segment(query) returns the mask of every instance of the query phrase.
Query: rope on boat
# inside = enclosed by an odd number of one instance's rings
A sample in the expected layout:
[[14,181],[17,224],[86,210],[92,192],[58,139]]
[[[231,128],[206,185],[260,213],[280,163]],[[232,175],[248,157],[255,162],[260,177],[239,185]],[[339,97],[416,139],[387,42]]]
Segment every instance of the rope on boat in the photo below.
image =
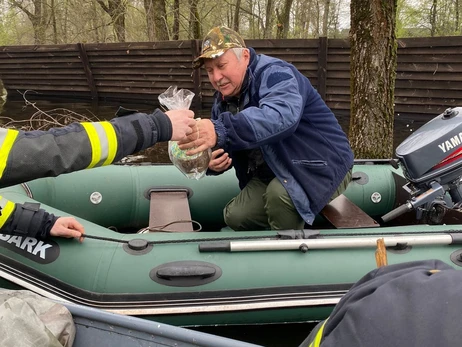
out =
[[[275,235],[255,236],[239,236],[233,237],[211,238],[201,238],[177,240],[147,241],[149,245],[171,244],[180,243],[209,242],[207,241],[222,241],[245,240],[259,240],[266,239],[281,240],[281,234],[273,234]],[[417,232],[385,232],[380,234],[374,233],[337,233],[315,234],[309,237],[312,239],[316,239],[320,237],[324,238],[329,237],[349,237],[358,236],[362,237],[369,236],[379,237],[384,236],[415,235]],[[81,237],[91,239],[128,244],[129,240],[125,240],[107,237],[98,236],[85,233]],[[462,230],[447,230],[445,231],[422,231],[417,234],[434,234],[432,235],[457,234],[462,233]]]
[[[218,241],[241,240],[250,240],[255,239],[260,240],[264,239],[269,239],[273,236],[268,236],[264,237],[260,236],[242,236],[240,237],[213,238],[186,239],[180,240],[173,240],[151,241],[147,241],[148,246],[149,245],[171,244],[180,243],[205,242],[212,241]],[[130,240],[125,240],[106,237],[91,235],[86,233],[81,236],[89,239],[94,239],[99,240],[113,242],[128,244]],[[277,235],[273,235],[274,239],[277,239]]]
[[174,224],[181,223],[190,223],[198,225],[198,229],[194,229],[190,231],[194,232],[198,232],[202,230],[202,225],[198,222],[194,220],[177,220],[179,221],[175,221],[159,226],[147,227],[143,229],[142,229],[137,233],[156,232],[173,232],[165,229],[167,227]]

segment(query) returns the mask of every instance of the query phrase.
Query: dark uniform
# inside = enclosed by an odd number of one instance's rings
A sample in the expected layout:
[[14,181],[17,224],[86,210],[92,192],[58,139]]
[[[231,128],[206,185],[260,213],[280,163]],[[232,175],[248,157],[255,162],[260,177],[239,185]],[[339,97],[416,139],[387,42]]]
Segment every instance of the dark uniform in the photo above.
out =
[[460,314],[462,307],[462,272],[439,260],[426,260],[386,266],[373,270],[356,283],[337,305],[328,320],[317,325],[300,347],[329,347],[333,346],[378,347],[417,346],[421,347],[450,346],[460,346],[462,339],[462,330],[460,326]]
[[[152,146],[157,142],[170,140],[172,133],[172,125],[168,117],[161,110],[157,110],[152,114],[136,113],[112,119],[111,121],[74,123],[61,128],[54,128],[47,131],[31,131],[27,132],[10,129],[0,128],[0,187],[8,186],[43,177],[54,177],[65,173],[107,165],[119,160],[126,156]],[[46,212],[35,204],[16,204],[0,196],[0,233],[46,238],[58,217]]]

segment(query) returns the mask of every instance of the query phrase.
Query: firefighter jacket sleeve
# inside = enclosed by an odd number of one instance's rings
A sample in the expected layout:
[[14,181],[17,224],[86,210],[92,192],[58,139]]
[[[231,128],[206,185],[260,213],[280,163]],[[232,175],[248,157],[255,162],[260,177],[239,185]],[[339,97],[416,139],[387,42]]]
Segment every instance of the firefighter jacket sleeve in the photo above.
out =
[[45,239],[49,237],[51,229],[58,218],[52,214],[48,213],[42,209],[39,208],[40,204],[36,203],[32,203],[16,204],[0,196],[0,233],[21,236],[27,236],[41,239]]
[[0,187],[8,186],[43,177],[54,177],[65,173],[107,165],[124,157],[152,146],[158,141],[168,141],[172,135],[172,125],[169,118],[160,110],[155,110],[153,114],[137,113],[115,118],[109,121],[76,123],[60,128],[54,128],[47,131],[33,131],[27,132],[11,129],[0,128]]

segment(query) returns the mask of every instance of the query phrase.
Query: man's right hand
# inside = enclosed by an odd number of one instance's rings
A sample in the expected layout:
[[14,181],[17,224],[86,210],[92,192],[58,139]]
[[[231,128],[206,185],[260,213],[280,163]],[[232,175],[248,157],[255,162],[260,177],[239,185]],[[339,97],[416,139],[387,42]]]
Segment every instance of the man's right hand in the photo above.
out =
[[172,135],[171,140],[178,141],[182,139],[186,136],[192,133],[192,128],[196,123],[194,119],[194,112],[190,110],[171,110],[164,113],[169,117],[172,124]]

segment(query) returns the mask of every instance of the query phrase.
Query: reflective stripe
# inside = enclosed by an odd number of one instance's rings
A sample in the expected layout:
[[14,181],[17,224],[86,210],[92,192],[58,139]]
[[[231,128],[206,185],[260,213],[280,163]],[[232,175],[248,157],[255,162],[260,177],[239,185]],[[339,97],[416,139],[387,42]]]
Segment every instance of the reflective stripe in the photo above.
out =
[[92,151],[92,156],[90,164],[87,168],[92,168],[96,166],[100,166],[107,165],[113,162],[117,151],[117,139],[115,131],[111,123],[106,121],[104,122],[92,122],[94,123],[87,122],[81,123],[88,135]]
[[5,170],[10,152],[15,140],[19,133],[19,131],[11,129],[0,128],[0,179],[1,179]]
[[103,164],[101,165],[108,165],[112,163],[113,162],[117,152],[117,138],[113,125],[109,122],[105,121],[100,123],[104,129],[107,137],[108,147],[108,152],[107,157]]
[[0,228],[2,228],[14,210],[15,206],[15,204],[14,203],[0,196],[0,206],[1,210],[0,223]]
[[323,336],[323,330],[326,323],[328,319],[326,319],[321,326],[317,332],[314,341],[308,346],[311,347],[318,347],[321,345],[321,341]]

